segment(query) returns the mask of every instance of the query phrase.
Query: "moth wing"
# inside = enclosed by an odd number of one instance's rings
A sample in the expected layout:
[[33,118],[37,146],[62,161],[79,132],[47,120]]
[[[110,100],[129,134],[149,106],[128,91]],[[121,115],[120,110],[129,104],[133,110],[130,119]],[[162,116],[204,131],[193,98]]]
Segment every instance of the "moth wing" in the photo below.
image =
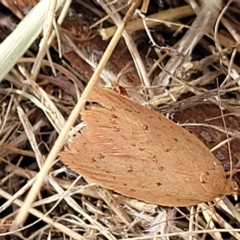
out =
[[207,195],[203,190],[200,183],[194,175],[179,174],[178,172],[173,172],[160,168],[157,163],[151,164],[144,159],[140,158],[135,158],[131,156],[111,156],[100,153],[95,145],[85,137],[85,132],[79,136],[77,135],[72,143],[61,153],[61,157],[67,165],[68,165],[75,171],[90,179],[101,186],[114,190],[124,195],[142,200],[151,203],[170,206],[187,206],[214,199],[215,196]]
[[123,96],[109,90],[95,88],[90,95],[90,99],[98,102],[101,107],[93,108],[82,113],[82,120],[88,124],[88,132],[86,133],[92,142],[96,143],[106,154],[113,155],[125,155],[141,156],[149,161],[157,160],[161,161],[160,165],[167,166],[170,171],[184,172],[189,173],[189,171],[196,172],[210,170],[215,170],[215,166],[218,162],[205,145],[194,136],[162,115],[138,104]]
[[199,173],[215,169],[214,162],[216,161],[207,148],[197,139],[192,135],[161,115],[146,108],[122,96],[110,91],[106,95],[105,90],[95,89],[90,96],[90,100],[98,103],[99,107],[93,107],[81,113],[83,121],[87,124],[86,129],[81,133],[75,137],[73,142],[69,143],[69,147],[64,150],[61,154],[62,160],[72,168],[72,169],[102,186],[116,191],[127,196],[134,197],[149,202],[162,205],[175,206],[187,206],[214,199],[217,195],[206,192],[202,187]]

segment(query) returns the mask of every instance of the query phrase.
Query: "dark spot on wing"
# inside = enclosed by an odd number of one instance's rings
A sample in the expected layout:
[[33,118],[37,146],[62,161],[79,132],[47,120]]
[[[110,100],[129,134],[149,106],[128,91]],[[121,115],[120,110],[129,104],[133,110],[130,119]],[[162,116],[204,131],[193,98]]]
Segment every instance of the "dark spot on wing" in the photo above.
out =
[[114,128],[115,133],[116,132],[120,132],[120,128],[117,128],[115,125]]
[[148,125],[144,125],[143,128],[143,130],[149,130],[149,129]]
[[119,117],[115,114],[111,114],[111,117],[115,119],[117,119]]
[[171,150],[171,148],[168,148],[163,150],[166,152],[170,152]]

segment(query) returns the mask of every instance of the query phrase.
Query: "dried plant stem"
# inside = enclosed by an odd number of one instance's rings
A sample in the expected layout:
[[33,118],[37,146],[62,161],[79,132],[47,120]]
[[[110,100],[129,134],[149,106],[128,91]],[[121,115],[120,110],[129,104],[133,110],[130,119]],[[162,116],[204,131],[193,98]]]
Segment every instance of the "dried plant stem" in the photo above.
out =
[[219,5],[218,7],[214,5],[204,3],[197,17],[191,27],[182,39],[177,50],[177,51],[181,53],[184,57],[177,57],[175,56],[170,59],[164,68],[164,70],[160,73],[159,77],[154,80],[153,85],[160,85],[160,83],[163,83],[167,85],[172,74],[174,74],[177,68],[183,63],[185,55],[186,56],[190,56],[193,49],[202,37],[204,34],[208,33],[212,30],[217,18],[219,14],[220,9],[219,6],[220,6],[222,1],[218,0]]
[[[145,67],[138,51],[136,45],[133,40],[133,39],[129,33],[124,29],[126,31],[123,31],[123,37],[134,62],[137,72],[141,81],[143,85],[144,86],[148,88],[151,86],[150,83],[149,79],[147,78],[147,74],[145,68]],[[117,26],[119,27],[119,21],[120,18],[118,14],[113,14],[113,12],[116,12],[113,6],[109,5],[107,1],[100,1],[100,3],[102,7],[108,14],[112,19],[116,25]],[[150,88],[147,93],[151,96],[153,96],[153,92]],[[136,4],[138,4],[137,2],[136,0]]]
[[25,220],[28,214],[29,209],[36,197],[37,193],[36,189],[40,189],[41,186],[54,160],[61,149],[65,141],[67,135],[70,129],[73,125],[77,117],[85,102],[88,95],[94,86],[97,81],[100,74],[102,70],[106,64],[119,40],[125,27],[126,22],[128,21],[132,14],[138,6],[140,1],[134,1],[129,10],[108,46],[100,62],[88,84],[79,100],[68,119],[64,127],[47,158],[45,163],[28,194],[24,203],[16,217],[15,221],[10,230],[16,230]]
[[[52,219],[36,209],[31,207],[29,207],[28,210],[31,214],[44,221],[55,228],[66,234],[74,239],[84,240],[86,238],[84,238],[80,235],[67,227],[59,223],[52,220]],[[7,199],[11,199],[12,197],[13,196],[9,194],[0,188],[0,194],[3,198]],[[25,203],[18,199],[16,199],[12,201],[12,202],[20,207],[24,205],[24,204]],[[14,230],[10,230],[10,232],[12,231]],[[22,229],[21,230],[22,232]]]
[[[45,12],[47,11],[47,7],[49,4],[49,0],[44,0],[39,2],[25,18],[20,22],[15,30],[1,43],[0,48],[0,82],[4,78],[7,73],[11,70],[18,60],[29,48],[39,35],[42,30]],[[64,0],[58,0],[56,10],[61,6]]]
[[[190,16],[193,15],[193,10],[188,6],[182,6],[177,8],[173,8],[153,14],[147,17],[148,21],[146,21],[147,28],[151,28],[161,24],[165,21],[175,21],[184,17]],[[143,20],[138,18],[129,22],[126,26],[126,31],[130,34],[136,31],[144,29],[144,27]],[[113,36],[117,28],[116,26],[113,26],[108,28],[104,28],[100,30],[100,34],[104,40],[106,40]],[[150,20],[152,19],[153,21]],[[156,21],[159,20],[161,21]]]

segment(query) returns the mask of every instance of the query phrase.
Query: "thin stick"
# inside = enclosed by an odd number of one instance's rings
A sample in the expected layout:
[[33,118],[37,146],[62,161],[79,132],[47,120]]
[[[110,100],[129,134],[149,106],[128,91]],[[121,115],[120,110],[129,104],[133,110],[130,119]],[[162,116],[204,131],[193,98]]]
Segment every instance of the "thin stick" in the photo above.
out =
[[125,27],[126,23],[129,19],[134,11],[138,7],[140,0],[138,0],[133,2],[122,22],[111,40],[100,61],[99,64],[91,78],[82,95],[72,112],[67,121],[64,127],[47,158],[46,161],[37,177],[35,182],[29,192],[26,198],[24,203],[18,213],[13,224],[10,229],[11,231],[15,230],[24,223],[28,215],[28,211],[32,204],[36,198],[37,193],[36,189],[40,189],[43,182],[52,165],[52,163],[55,159],[62,148],[65,141],[67,135],[70,129],[73,125],[89,94],[92,89],[97,81],[100,74],[106,64],[119,40]]
[[[51,226],[68,235],[68,236],[74,238],[72,239],[87,240],[79,234],[68,228],[62,224],[54,221],[49,217],[44,214],[38,210],[34,208],[30,207],[28,210],[31,214],[35,216],[39,219],[41,219],[47,223]],[[0,195],[6,199],[11,199],[12,197],[10,194],[1,189],[0,190]],[[19,206],[21,206],[25,203],[18,199],[14,199],[16,200],[13,200],[13,203]],[[11,235],[14,233],[11,233],[12,230],[8,231],[10,232],[9,235]],[[4,236],[8,235],[5,232]],[[0,237],[4,235],[0,234]],[[21,230],[22,232],[22,229]]]

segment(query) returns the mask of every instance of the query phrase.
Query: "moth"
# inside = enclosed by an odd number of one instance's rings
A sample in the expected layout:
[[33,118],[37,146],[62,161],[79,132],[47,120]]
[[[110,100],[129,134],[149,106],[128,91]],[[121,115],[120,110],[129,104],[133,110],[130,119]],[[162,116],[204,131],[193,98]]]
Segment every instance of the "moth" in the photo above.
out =
[[95,88],[90,94],[87,102],[94,103],[80,113],[81,119],[86,125],[81,132],[79,132],[69,140],[65,147],[60,154],[61,160],[71,169],[84,176],[103,187],[113,190],[124,195],[151,203],[168,206],[189,206],[198,204],[202,202],[211,201],[220,196],[232,194],[236,188],[236,183],[227,178],[223,168],[220,163],[203,143],[194,136],[159,113],[149,109],[117,93],[107,89]]

